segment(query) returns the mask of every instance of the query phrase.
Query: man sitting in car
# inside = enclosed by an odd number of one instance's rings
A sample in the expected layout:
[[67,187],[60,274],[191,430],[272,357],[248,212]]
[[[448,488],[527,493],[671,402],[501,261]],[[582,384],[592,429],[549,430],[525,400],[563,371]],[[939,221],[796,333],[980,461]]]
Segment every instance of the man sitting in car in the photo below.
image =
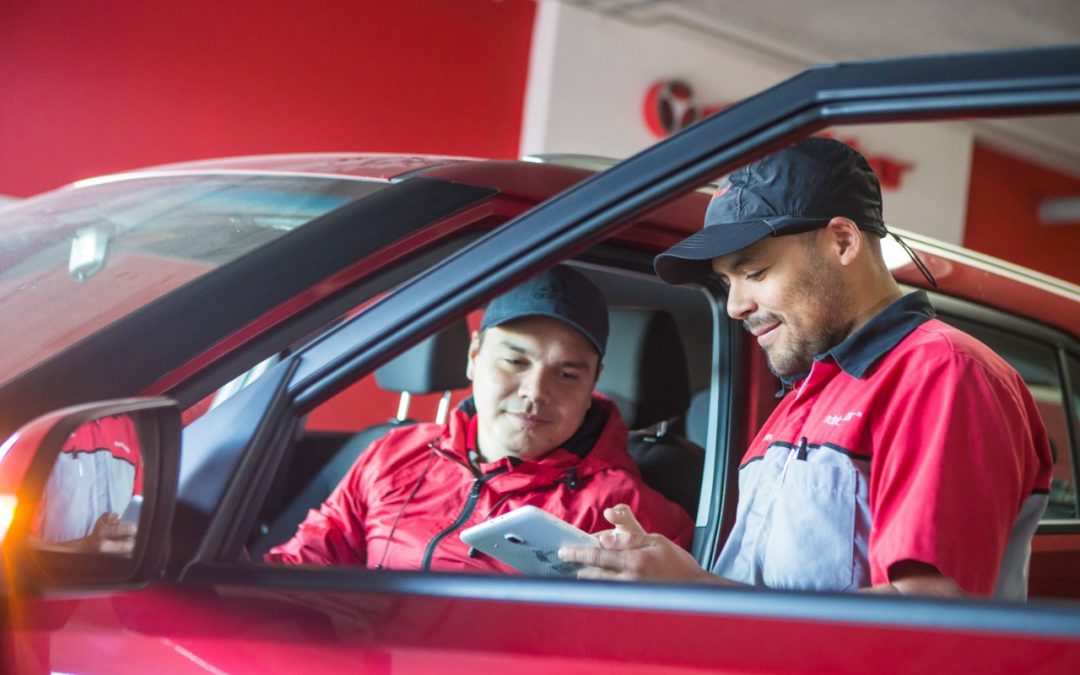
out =
[[264,558],[269,562],[360,565],[375,568],[491,571],[508,572],[510,568],[469,548],[458,536],[461,530],[522,506],[534,505],[588,532],[610,528],[603,516],[604,507],[629,503],[642,524],[687,548],[694,526],[686,512],[644,484],[627,450],[628,431],[614,403],[594,391],[608,335],[607,305],[600,291],[580,273],[561,265],[492,300],[468,349],[468,375],[473,384],[472,396],[454,411],[446,424],[428,423],[392,430],[371,445],[318,510],[311,510],[291,540],[272,549]]

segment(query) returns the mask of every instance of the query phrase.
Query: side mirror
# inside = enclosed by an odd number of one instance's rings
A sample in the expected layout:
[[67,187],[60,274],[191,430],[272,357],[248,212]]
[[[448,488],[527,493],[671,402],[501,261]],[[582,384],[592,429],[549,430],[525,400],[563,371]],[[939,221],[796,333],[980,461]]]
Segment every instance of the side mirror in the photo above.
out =
[[0,594],[23,595],[58,589],[142,583],[159,575],[165,559],[176,490],[181,424],[177,403],[163,398],[140,398],[89,404],[53,412],[26,424],[0,447],[0,549],[6,568],[0,572]]

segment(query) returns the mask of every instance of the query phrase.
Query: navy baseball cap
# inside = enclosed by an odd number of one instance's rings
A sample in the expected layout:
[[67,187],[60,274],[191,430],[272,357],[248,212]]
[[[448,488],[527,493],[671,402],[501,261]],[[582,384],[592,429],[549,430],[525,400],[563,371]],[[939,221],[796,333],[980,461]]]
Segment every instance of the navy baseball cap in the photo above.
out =
[[823,227],[835,216],[847,217],[861,229],[883,237],[888,234],[883,220],[879,182],[867,160],[850,146],[834,139],[811,137],[733,172],[716,191],[706,211],[703,229],[654,258],[654,269],[662,280],[676,285],[701,280],[712,272],[711,260],[749,246],[765,237],[800,233]]
[[567,266],[560,265],[525,282],[492,300],[486,309],[480,325],[482,331],[520,318],[539,316],[557,319],[580,331],[596,349],[599,355],[604,356],[609,329],[607,305],[602,292],[582,274]]

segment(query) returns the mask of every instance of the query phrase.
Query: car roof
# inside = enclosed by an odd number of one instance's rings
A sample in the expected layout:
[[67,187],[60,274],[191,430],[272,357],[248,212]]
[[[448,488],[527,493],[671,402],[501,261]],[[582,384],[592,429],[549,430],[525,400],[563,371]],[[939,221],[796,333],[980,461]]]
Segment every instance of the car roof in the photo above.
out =
[[112,174],[77,182],[77,186],[152,176],[186,174],[214,174],[227,173],[300,175],[373,180],[392,180],[424,169],[456,163],[482,161],[478,158],[415,154],[365,153],[293,153],[215,158],[166,164]]

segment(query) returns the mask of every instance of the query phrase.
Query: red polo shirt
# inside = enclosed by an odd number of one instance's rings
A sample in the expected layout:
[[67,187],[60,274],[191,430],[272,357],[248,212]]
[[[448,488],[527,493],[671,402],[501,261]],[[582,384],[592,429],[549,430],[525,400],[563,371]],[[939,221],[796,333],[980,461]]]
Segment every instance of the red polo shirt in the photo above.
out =
[[897,300],[836,348],[816,358],[810,373],[796,381],[748,449],[740,469],[740,498],[736,525],[714,571],[747,582],[776,587],[839,590],[887,582],[890,565],[907,559],[932,564],[971,594],[1025,597],[1029,541],[1046,505],[1052,462],[1047,437],[1034,403],[1020,375],[982,343],[936,319],[925,293],[918,292]]

